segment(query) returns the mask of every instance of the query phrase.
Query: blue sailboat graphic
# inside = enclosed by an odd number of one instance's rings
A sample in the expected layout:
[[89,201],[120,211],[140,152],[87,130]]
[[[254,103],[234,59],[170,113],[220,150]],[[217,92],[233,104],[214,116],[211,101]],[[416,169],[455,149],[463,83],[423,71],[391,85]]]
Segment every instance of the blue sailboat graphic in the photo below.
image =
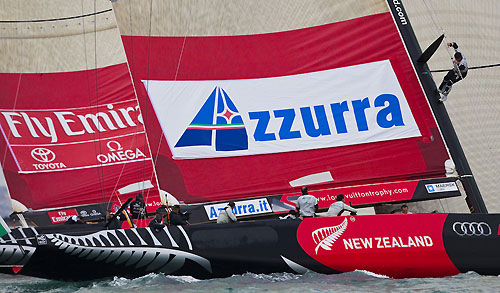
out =
[[174,147],[199,146],[212,146],[213,133],[215,130],[215,151],[223,151],[248,150],[248,136],[241,116],[228,94],[221,87],[215,87],[214,89],[183,134]]

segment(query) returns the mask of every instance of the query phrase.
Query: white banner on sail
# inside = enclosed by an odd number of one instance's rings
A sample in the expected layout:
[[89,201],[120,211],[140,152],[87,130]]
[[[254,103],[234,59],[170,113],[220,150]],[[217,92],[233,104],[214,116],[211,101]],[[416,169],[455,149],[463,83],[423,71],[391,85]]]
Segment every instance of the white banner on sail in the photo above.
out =
[[297,75],[255,79],[192,81],[143,81],[173,155],[177,159],[240,156],[287,152],[344,146],[415,137],[420,136],[420,132],[389,60]]

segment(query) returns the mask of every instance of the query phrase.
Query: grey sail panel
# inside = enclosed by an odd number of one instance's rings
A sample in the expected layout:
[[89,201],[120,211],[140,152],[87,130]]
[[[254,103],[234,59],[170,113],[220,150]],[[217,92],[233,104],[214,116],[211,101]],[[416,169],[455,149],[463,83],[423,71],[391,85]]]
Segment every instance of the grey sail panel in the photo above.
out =
[[[2,53],[0,65],[0,72],[5,73],[11,72],[36,73],[62,72],[93,69],[122,63],[126,61],[115,18],[108,1],[51,1],[49,6],[45,1],[2,1],[0,12],[0,30],[2,34],[0,45]],[[96,13],[96,16],[79,17],[83,15],[90,15]]]

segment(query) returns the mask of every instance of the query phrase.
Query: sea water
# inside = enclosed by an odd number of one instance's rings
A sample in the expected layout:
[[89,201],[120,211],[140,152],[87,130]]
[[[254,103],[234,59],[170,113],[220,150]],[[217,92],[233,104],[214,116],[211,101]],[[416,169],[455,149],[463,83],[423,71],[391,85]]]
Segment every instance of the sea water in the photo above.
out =
[[295,292],[299,293],[310,292],[445,292],[500,292],[500,276],[482,276],[472,272],[444,278],[402,279],[392,279],[363,271],[356,271],[337,275],[325,275],[314,273],[307,273],[303,275],[298,275],[287,273],[265,274],[255,274],[249,273],[220,279],[200,280],[186,276],[168,276],[161,274],[151,274],[135,279],[116,278],[85,282],[60,282],[21,276],[13,276],[0,274],[0,292],[140,292],[208,292],[212,293],[221,292]]

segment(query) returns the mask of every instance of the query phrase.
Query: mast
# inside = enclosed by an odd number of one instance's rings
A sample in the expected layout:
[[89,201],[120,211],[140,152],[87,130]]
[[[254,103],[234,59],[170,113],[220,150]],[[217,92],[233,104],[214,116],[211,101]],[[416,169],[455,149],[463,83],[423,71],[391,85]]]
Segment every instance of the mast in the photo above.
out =
[[[471,213],[487,213],[487,209],[473,175],[448,114],[443,104],[438,102],[436,95],[438,94],[436,85],[431,76],[427,74],[419,74],[418,76],[441,131],[452,158],[456,166],[457,173],[466,193],[466,201]],[[422,52],[416,37],[401,1],[397,0],[387,0],[387,2],[413,64],[417,73],[426,72],[430,72],[427,63],[418,63],[416,60],[421,56]]]

